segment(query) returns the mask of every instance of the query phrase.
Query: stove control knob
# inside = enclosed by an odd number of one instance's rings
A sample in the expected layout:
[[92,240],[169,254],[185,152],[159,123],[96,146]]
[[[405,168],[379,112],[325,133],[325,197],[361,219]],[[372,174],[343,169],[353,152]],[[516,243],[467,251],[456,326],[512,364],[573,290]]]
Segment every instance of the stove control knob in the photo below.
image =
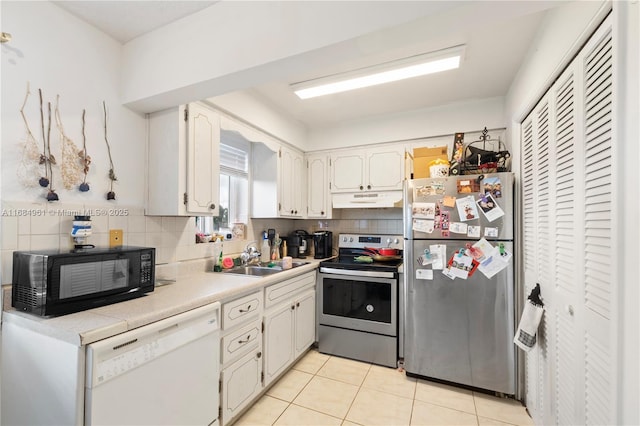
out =
[[395,238],[397,239],[394,239],[394,244],[399,244],[399,239]]
[[347,237],[345,237],[347,236],[343,237],[343,242],[347,242]]
[[386,241],[387,245],[390,245],[392,243],[392,239],[390,238],[389,237]]
[[349,240],[349,242],[353,242],[354,241],[353,237],[350,237]]

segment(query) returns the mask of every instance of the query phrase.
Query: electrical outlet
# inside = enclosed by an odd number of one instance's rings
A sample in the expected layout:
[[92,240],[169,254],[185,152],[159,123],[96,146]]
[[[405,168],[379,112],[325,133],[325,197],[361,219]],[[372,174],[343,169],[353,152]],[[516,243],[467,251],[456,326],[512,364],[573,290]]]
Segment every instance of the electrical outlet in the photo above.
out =
[[123,231],[120,229],[113,229],[109,231],[109,246],[112,247],[119,247],[123,245]]

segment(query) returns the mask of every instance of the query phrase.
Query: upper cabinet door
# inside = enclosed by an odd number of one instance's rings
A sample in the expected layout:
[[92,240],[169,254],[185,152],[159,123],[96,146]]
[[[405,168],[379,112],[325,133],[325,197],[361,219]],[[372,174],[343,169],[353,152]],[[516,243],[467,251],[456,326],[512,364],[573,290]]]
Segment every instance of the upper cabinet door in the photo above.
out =
[[280,174],[279,195],[279,215],[287,217],[303,217],[303,196],[303,184],[305,181],[303,157],[302,153],[287,148],[283,146],[280,150],[280,165],[279,170]]
[[367,172],[365,180],[366,190],[401,190],[403,185],[404,173],[404,149],[401,147],[386,147],[367,150],[366,155]]
[[365,170],[366,159],[363,151],[350,151],[336,154],[331,156],[332,184],[332,192],[355,192],[365,190],[363,179]]
[[331,218],[331,213],[329,197],[329,179],[328,158],[326,154],[312,155],[307,156],[307,179],[308,183],[307,214],[307,218]]
[[349,150],[332,155],[331,160],[331,193],[344,192],[402,190],[404,175],[404,147],[392,146],[359,150]]
[[188,109],[187,152],[188,159],[187,176],[187,211],[191,213],[218,214],[219,206],[218,200],[219,196],[219,171],[220,117],[213,111],[197,104],[189,104]]

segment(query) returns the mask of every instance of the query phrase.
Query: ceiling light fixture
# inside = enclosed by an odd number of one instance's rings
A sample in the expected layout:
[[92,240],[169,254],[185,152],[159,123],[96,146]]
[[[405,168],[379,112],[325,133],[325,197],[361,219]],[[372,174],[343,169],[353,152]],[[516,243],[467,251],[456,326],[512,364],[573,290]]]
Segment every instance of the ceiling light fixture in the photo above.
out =
[[362,88],[401,80],[439,72],[458,68],[462,62],[465,46],[461,45],[446,49],[401,59],[356,70],[293,84],[290,87],[299,98],[305,99]]

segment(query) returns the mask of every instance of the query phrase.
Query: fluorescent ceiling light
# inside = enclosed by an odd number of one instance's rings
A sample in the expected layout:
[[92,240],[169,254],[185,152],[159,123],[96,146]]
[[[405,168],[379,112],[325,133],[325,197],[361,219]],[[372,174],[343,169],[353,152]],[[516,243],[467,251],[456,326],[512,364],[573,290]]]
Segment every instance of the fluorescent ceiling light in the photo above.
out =
[[329,76],[304,82],[292,84],[291,87],[296,95],[302,99],[306,99],[336,93],[397,81],[458,68],[462,60],[464,49],[464,44],[456,47],[402,59],[349,72]]

